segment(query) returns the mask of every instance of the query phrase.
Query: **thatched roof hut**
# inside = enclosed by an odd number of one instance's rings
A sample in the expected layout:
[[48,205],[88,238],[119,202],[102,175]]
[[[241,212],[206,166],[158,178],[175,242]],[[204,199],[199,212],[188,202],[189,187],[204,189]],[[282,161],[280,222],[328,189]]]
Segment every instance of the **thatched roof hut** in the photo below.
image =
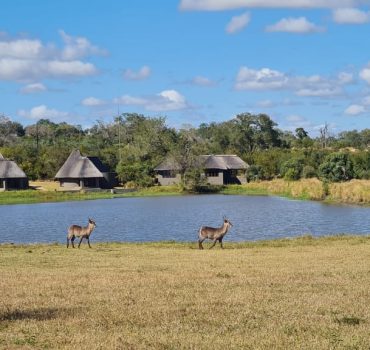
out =
[[[208,183],[217,185],[230,184],[238,184],[246,182],[245,172],[249,165],[236,155],[201,155],[196,158],[195,166],[203,170]],[[179,176],[180,167],[174,160],[166,159],[155,168],[158,182],[163,185],[167,185],[173,183],[178,183],[182,180]]]
[[0,190],[15,189],[24,189],[28,188],[28,177],[18,165],[14,161],[5,159],[0,152]]
[[200,166],[205,169],[209,169],[232,170],[245,170],[248,168],[248,164],[241,159],[241,158],[236,155],[200,155],[199,158]]
[[75,187],[112,188],[115,184],[115,178],[114,173],[110,172],[108,168],[101,161],[98,157],[92,157],[82,156],[79,150],[73,150],[63,165],[59,170],[55,176],[55,179],[59,181],[62,187],[69,187],[73,188]]

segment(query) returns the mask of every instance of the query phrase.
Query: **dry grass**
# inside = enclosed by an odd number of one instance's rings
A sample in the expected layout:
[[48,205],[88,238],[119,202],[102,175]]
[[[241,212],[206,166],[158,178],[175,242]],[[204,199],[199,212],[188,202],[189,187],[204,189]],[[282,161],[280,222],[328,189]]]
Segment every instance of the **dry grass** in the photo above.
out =
[[232,190],[237,191],[239,187],[239,192],[244,191],[248,193],[265,194],[282,195],[290,197],[306,199],[319,200],[323,199],[325,196],[323,189],[322,182],[317,179],[304,179],[297,181],[286,181],[282,179],[276,179],[270,181],[252,182],[245,184],[241,186],[232,186]]
[[29,182],[29,186],[37,190],[44,191],[56,191],[60,189],[60,185],[59,182],[55,181],[39,180],[40,181],[31,181]]
[[303,239],[241,244],[224,243],[227,249],[197,250],[195,244],[98,244],[89,249],[85,245],[78,249],[68,249],[59,245],[18,246],[0,245],[0,348],[5,349],[281,349],[369,349],[370,339],[370,237],[341,237],[317,240],[307,237]]
[[335,201],[342,201],[347,203],[366,204],[370,204],[370,180],[352,180],[348,182],[330,184],[329,188],[330,198]]

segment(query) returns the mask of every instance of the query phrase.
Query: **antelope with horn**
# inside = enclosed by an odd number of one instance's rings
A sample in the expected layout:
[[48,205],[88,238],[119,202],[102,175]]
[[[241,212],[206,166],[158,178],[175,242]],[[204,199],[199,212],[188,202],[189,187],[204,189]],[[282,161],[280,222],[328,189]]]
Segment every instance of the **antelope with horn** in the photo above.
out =
[[199,237],[198,241],[199,249],[203,249],[203,247],[202,243],[205,239],[209,239],[213,241],[213,245],[209,248],[212,249],[219,240],[222,250],[223,248],[222,240],[228,231],[231,226],[233,226],[231,222],[225,217],[224,216],[224,221],[222,226],[218,228],[203,226],[199,229]]
[[82,227],[78,225],[71,225],[68,230],[67,239],[67,248],[69,247],[69,243],[71,240],[72,247],[75,248],[74,243],[75,237],[80,238],[79,245],[78,243],[78,248],[80,248],[81,243],[84,238],[87,239],[88,244],[90,249],[91,247],[89,239],[89,238],[96,225],[95,221],[90,218],[88,220],[88,225],[84,227]]

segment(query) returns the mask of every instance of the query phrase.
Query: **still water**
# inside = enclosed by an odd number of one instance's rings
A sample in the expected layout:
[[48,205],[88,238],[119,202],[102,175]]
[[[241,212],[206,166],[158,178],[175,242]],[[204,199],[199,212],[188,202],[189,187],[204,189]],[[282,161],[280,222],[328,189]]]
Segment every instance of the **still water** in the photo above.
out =
[[43,242],[47,243],[58,242],[64,243],[68,226],[72,224],[86,225],[88,216],[97,222],[97,227],[91,237],[91,242],[104,241],[121,241],[136,242],[170,240],[181,241],[195,241],[200,225],[221,226],[224,214],[234,225],[226,236],[224,241],[234,241],[255,240],[290,237],[306,234],[315,236],[345,233],[360,234],[370,234],[370,208],[350,206],[328,205],[316,202],[293,200],[278,197],[223,195],[199,195],[193,196],[142,198],[127,198],[73,202],[32,204],[26,205],[0,205],[0,242],[29,243]]

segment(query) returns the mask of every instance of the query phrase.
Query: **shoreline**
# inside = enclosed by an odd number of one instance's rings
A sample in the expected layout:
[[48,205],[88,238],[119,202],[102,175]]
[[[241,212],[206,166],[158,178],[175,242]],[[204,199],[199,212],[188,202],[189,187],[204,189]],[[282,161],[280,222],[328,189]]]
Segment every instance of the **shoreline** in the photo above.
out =
[[293,199],[318,201],[329,204],[348,204],[362,206],[370,206],[370,180],[352,180],[348,182],[326,184],[317,179],[308,179],[296,181],[287,181],[279,179],[270,181],[252,182],[241,185],[230,185],[212,188],[208,188],[203,192],[189,192],[182,190],[178,185],[170,186],[157,186],[120,193],[112,193],[109,191],[96,191],[64,192],[53,189],[33,189],[17,191],[0,192],[0,205],[27,204],[57,202],[89,200],[140,197],[169,196],[182,196],[192,194],[207,194],[244,195],[279,196]]
[[[370,243],[370,231],[366,234],[328,234],[320,236],[314,236],[310,234],[303,234],[298,236],[281,238],[244,241],[224,241],[224,250],[243,249],[266,247],[274,248],[308,246],[316,246],[330,244],[334,242],[344,242],[354,244]],[[198,250],[197,241],[177,241],[172,240],[168,241],[145,241],[141,242],[119,241],[101,241],[92,243],[92,252],[94,247],[100,248],[115,247],[138,247],[145,248],[186,249]],[[36,242],[26,243],[0,242],[0,249],[5,248],[25,248],[38,247],[53,248],[51,247],[61,248],[65,247],[65,243],[57,242]],[[206,247],[210,246],[212,242],[209,241],[202,244]],[[217,245],[213,250],[220,250]]]

